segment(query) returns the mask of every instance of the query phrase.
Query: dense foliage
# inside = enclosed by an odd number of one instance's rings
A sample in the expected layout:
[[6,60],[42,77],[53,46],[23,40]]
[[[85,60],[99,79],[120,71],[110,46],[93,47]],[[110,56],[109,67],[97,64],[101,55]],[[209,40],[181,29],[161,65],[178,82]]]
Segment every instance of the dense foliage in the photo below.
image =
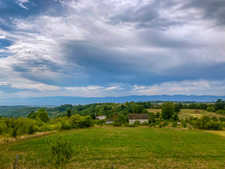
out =
[[[225,126],[225,117],[215,117],[211,118],[207,117],[197,118],[191,118],[186,120],[179,119],[179,112],[181,108],[198,109],[208,110],[212,110],[219,114],[225,114],[224,106],[225,102],[219,99],[215,104],[210,104],[202,103],[196,104],[194,103],[188,104],[167,102],[163,104],[153,104],[149,102],[127,102],[123,104],[109,103],[103,103],[84,105],[63,105],[59,107],[53,108],[47,108],[31,109],[30,113],[24,118],[20,117],[14,118],[0,117],[0,135],[15,137],[22,135],[31,134],[38,132],[66,129],[81,128],[91,127],[95,124],[100,125],[105,125],[107,120],[96,120],[96,116],[104,115],[108,118],[114,119],[113,127],[114,126],[118,127],[123,126],[133,127],[139,125],[154,127],[152,126],[164,127],[170,124],[171,126],[176,127],[179,121],[179,125],[185,127],[188,125],[193,126],[194,128],[211,130],[222,130]],[[134,124],[129,124],[128,118],[128,114],[133,114],[139,114],[143,113],[149,115],[148,123],[139,124],[139,122],[135,122]],[[147,111],[148,108],[162,108],[162,113],[152,113]]]

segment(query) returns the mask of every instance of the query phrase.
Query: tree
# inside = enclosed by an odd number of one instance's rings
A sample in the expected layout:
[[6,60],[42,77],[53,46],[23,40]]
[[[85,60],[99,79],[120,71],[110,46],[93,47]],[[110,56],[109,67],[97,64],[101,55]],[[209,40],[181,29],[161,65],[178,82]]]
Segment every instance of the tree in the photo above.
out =
[[174,111],[174,104],[171,102],[166,102],[168,103],[164,103],[162,109],[162,118],[165,119],[171,119],[173,117]]
[[144,108],[144,106],[140,105],[135,105],[134,107],[133,105],[132,112],[136,114],[141,114],[143,112]]
[[225,107],[225,101],[222,101],[222,99],[218,99],[215,104],[215,110],[223,110]]
[[39,119],[44,122],[48,122],[49,119],[47,111],[43,108],[41,109],[39,109],[36,116],[36,119]]
[[175,113],[181,112],[180,111],[180,105],[179,104],[175,104],[174,107],[174,109]]
[[36,119],[36,115],[38,115],[33,111],[31,111],[31,112],[27,117],[31,119]]
[[71,109],[69,109],[71,108],[67,109],[67,117],[70,118],[71,116]]

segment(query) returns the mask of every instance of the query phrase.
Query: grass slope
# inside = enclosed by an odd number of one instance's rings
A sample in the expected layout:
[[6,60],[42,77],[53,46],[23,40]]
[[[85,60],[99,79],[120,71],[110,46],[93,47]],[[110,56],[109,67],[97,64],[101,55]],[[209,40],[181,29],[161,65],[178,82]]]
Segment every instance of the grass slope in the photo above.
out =
[[[75,150],[74,156],[67,168],[110,168],[113,163],[115,168],[224,168],[225,164],[225,137],[198,130],[179,129],[157,128],[144,128],[140,127],[134,128],[128,128],[122,127],[118,128],[108,127],[104,127],[100,128],[94,128],[74,130],[59,133],[70,140]],[[20,154],[20,158],[19,163],[22,168],[51,168],[48,164],[48,139],[53,136],[48,136],[46,137],[36,138],[0,146],[0,168],[11,168],[17,153]]]
[[[181,110],[178,115],[179,115],[179,118],[182,119],[190,118],[191,116],[195,117],[200,118],[203,116],[207,116],[212,117],[214,116],[218,118],[221,117],[225,117],[225,116],[220,114],[216,114],[215,112],[208,112],[203,110],[199,110],[199,113],[195,113],[195,109],[181,109]],[[155,113],[160,112],[161,114],[161,109],[148,109],[147,108],[148,112],[152,112]]]

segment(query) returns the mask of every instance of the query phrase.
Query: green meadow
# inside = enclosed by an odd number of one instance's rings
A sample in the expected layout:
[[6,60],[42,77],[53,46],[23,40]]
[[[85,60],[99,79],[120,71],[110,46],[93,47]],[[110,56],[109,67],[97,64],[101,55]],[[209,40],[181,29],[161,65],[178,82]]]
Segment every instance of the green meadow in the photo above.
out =
[[[57,133],[70,141],[73,147],[74,151],[73,157],[66,168],[111,168],[113,164],[113,168],[186,168],[224,168],[225,164],[225,137],[212,133],[201,130],[184,129],[137,127],[104,127],[94,127],[86,129],[79,129],[66,131]],[[13,168],[13,164],[15,160],[16,155],[19,154],[19,159],[18,164],[19,168],[52,168],[49,162],[48,154],[49,150],[48,143],[51,137],[55,135],[55,133],[44,137],[32,138],[26,140],[0,145],[0,168]]]
[[[214,117],[212,116],[214,116],[218,118],[221,117],[225,117],[225,115],[218,114],[214,112],[210,112],[203,110],[198,110],[198,113],[194,112],[197,110],[195,109],[181,109],[178,115],[180,119],[186,119],[191,117],[195,117],[200,118],[204,116]],[[154,109],[150,108],[152,109],[147,109],[148,112],[158,113],[158,112],[161,113],[161,109]]]

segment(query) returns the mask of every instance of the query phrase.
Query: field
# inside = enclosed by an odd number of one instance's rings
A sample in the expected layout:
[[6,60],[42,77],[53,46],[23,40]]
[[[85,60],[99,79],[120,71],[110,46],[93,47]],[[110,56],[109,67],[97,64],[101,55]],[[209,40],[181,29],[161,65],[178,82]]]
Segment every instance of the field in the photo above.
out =
[[[195,109],[181,109],[181,110],[178,115],[179,115],[179,118],[182,119],[190,118],[191,116],[195,117],[200,118],[203,116],[207,116],[212,117],[214,116],[218,118],[219,117],[225,117],[224,115],[217,114],[214,112],[208,112],[203,110],[199,110],[199,113],[195,113]],[[161,113],[161,109],[146,109],[150,112],[156,113],[159,112]]]
[[[122,127],[118,128],[114,127],[92,127],[94,128],[73,130],[58,133],[68,139],[73,145],[75,152],[72,161],[68,164],[67,168],[111,168],[112,163],[115,168],[224,168],[225,164],[225,138],[222,134],[206,132],[201,130],[181,129],[159,128],[140,127],[130,128]],[[16,155],[19,154],[20,156],[19,164],[21,168],[50,168],[48,161],[48,140],[52,135],[38,138],[32,138],[14,143],[0,145],[0,168],[12,168]]]

